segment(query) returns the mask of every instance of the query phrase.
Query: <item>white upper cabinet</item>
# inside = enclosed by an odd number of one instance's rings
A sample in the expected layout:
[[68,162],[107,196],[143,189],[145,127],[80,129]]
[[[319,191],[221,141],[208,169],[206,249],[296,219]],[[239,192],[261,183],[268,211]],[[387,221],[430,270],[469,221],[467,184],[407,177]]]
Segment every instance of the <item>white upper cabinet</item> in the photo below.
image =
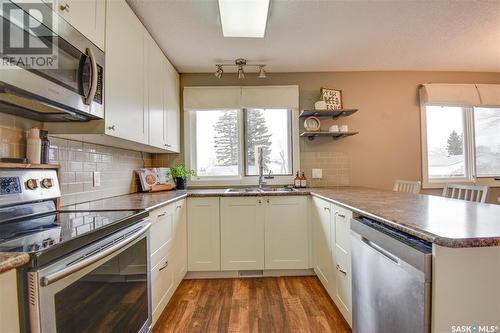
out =
[[165,127],[166,135],[166,149],[172,152],[180,152],[180,98],[179,75],[170,62],[165,57],[166,63],[166,103],[165,107],[166,119]]
[[149,144],[156,147],[164,149],[166,148],[166,135],[165,131],[166,117],[165,107],[166,103],[166,97],[167,65],[166,59],[160,49],[149,34],[146,31],[146,46],[148,75],[147,80],[148,101],[149,119]]
[[232,197],[232,198],[220,198],[221,214],[221,270],[260,270],[264,269],[264,226],[265,221],[263,205],[264,199],[259,197]]
[[105,69],[105,133],[117,137],[140,143],[148,143],[148,132],[149,126],[148,113],[145,107],[147,103],[147,92],[145,62],[145,29],[141,23],[124,0],[107,1],[106,20],[106,46]]
[[102,0],[56,0],[54,4],[53,10],[84,35],[102,50],[105,50],[105,22],[106,2]]
[[310,268],[309,261],[309,249],[308,204],[308,198],[305,196],[292,196],[274,197],[265,198],[266,215],[265,228],[265,269],[305,269]]

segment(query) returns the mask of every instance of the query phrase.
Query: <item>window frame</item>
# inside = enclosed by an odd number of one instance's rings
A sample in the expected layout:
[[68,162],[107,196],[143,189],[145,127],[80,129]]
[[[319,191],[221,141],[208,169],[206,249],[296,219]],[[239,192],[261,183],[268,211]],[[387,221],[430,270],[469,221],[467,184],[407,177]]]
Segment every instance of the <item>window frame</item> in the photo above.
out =
[[[475,135],[474,112],[474,106],[452,105],[425,104],[421,103],[420,107],[421,123],[421,152],[422,188],[433,189],[443,188],[446,183],[474,184],[480,179],[479,183],[491,186],[499,186],[498,182],[493,179],[497,176],[477,176],[476,169],[476,152]],[[465,166],[465,173],[464,177],[438,178],[430,179],[428,171],[427,121],[427,106],[446,107],[458,107],[462,108],[464,124],[464,144]]]
[[[189,179],[191,187],[215,186],[220,186],[257,185],[259,176],[246,175],[246,144],[244,139],[245,133],[245,125],[244,108],[234,109],[226,109],[214,108],[214,110],[238,110],[239,138],[239,165],[238,170],[239,174],[237,176],[205,177],[191,176]],[[291,152],[292,166],[292,171],[291,175],[275,175],[274,179],[266,180],[267,185],[280,185],[293,184],[294,176],[295,172],[300,170],[299,114],[298,109],[288,108],[291,112],[290,120],[291,126],[290,130],[292,148]],[[196,116],[194,110],[184,110],[184,120],[185,164],[187,168],[196,170]]]

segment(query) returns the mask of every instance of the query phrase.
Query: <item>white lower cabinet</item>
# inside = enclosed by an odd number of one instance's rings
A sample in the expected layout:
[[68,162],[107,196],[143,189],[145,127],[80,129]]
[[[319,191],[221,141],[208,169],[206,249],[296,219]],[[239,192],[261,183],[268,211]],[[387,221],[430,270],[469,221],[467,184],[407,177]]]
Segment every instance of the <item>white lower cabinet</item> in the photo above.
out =
[[265,198],[265,269],[306,269],[310,267],[309,262],[309,235],[308,212],[308,197],[304,196],[291,196],[283,197],[274,196]]
[[20,332],[18,305],[18,297],[17,290],[18,292],[16,269],[11,270],[0,274],[0,332]]
[[221,217],[220,221],[221,227],[221,270],[260,270],[264,269],[264,232],[265,212],[263,204],[263,198],[259,197],[232,197],[228,198],[221,198],[220,203],[221,209],[220,213]]
[[182,280],[187,270],[187,241],[186,218],[186,206],[184,199],[149,212],[152,225],[150,229],[151,276],[152,307],[153,325],[160,316],[175,290]]
[[188,271],[220,271],[221,267],[220,262],[220,222],[219,197],[193,197],[188,199],[187,206],[188,254]]
[[313,269],[320,280],[329,293],[331,293],[331,288],[334,288],[335,284],[332,255],[331,250],[331,219],[332,221],[330,203],[316,197],[312,197],[312,204],[313,246]]
[[320,198],[312,197],[313,208],[312,210],[313,222],[313,261],[314,269],[318,277],[348,323],[351,324],[352,320],[351,285],[352,285],[351,268],[350,229],[350,221],[352,217],[352,212]]

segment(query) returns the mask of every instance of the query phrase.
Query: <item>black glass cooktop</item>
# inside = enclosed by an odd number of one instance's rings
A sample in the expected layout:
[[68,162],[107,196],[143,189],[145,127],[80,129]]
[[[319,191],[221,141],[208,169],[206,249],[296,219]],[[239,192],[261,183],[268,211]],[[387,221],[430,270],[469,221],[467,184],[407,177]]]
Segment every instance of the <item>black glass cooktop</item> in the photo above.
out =
[[143,216],[137,211],[129,210],[131,211],[95,211],[91,212],[87,211],[57,212],[10,222],[0,223],[0,252],[21,252],[36,253],[43,252],[52,248],[61,246],[66,243],[81,239],[80,245],[84,245],[108,234],[112,231],[139,220]]

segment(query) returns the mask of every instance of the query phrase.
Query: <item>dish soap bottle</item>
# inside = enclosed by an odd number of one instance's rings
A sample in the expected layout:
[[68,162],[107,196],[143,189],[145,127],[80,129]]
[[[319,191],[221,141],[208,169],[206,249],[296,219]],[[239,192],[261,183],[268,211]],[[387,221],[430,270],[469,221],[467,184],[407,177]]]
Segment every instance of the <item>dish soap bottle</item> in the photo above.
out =
[[304,172],[302,172],[302,176],[300,178],[300,187],[302,188],[306,188],[307,186],[307,179]]
[[300,188],[301,186],[301,177],[299,175],[299,170],[298,172],[297,170],[296,175],[294,179],[294,187],[296,188]]

